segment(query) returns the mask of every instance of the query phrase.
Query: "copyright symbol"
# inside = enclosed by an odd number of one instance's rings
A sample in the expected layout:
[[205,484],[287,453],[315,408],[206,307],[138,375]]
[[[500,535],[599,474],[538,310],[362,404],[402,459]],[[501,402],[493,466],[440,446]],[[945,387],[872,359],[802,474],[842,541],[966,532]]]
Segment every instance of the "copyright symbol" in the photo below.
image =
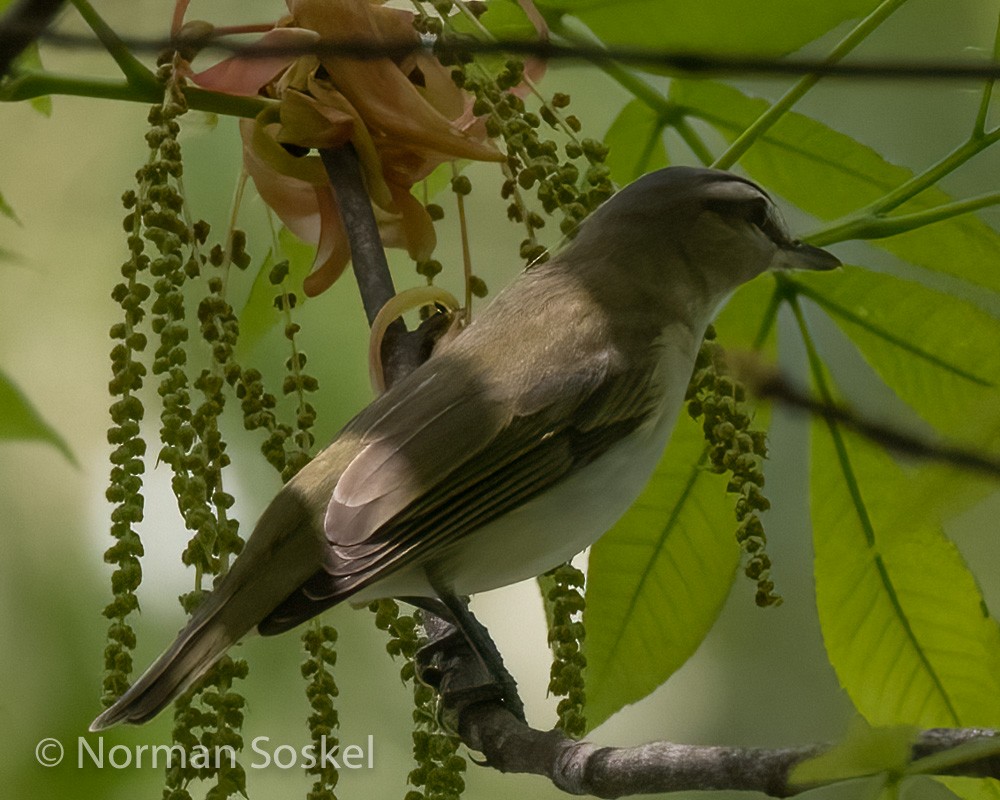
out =
[[57,739],[49,737],[39,741],[35,749],[35,757],[39,764],[45,767],[53,767],[61,763],[64,757],[64,749],[62,743]]

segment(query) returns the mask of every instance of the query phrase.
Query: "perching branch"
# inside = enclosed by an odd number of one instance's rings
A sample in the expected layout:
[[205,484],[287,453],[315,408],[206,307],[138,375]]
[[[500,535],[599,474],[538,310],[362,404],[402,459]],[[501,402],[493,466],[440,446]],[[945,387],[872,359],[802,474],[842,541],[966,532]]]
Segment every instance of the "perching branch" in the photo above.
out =
[[[762,792],[773,797],[788,797],[814,787],[790,784],[789,776],[794,766],[827,750],[831,745],[820,744],[774,749],[685,745],[659,741],[634,747],[602,747],[589,742],[573,740],[558,730],[539,732],[516,718],[492,692],[488,677],[468,645],[444,622],[434,617],[427,622],[431,656],[417,660],[420,678],[438,689],[442,703],[442,717],[458,732],[466,746],[485,755],[486,764],[502,772],[529,773],[547,777],[556,787],[570,794],[588,794],[606,798],[679,791],[741,790]],[[997,731],[974,729],[930,729],[919,734],[912,748],[913,760],[946,751],[968,742],[998,736]],[[1000,778],[1000,756],[989,756],[953,766],[947,774]]]
[[[352,264],[369,325],[373,323],[382,307],[396,294],[368,192],[365,186],[358,156],[350,142],[339,148],[322,148],[319,152],[331,184],[350,244]],[[408,332],[402,318],[387,325],[382,341],[381,354],[386,386],[390,386],[429,357],[435,340],[443,331],[443,314],[429,317],[415,332]]]

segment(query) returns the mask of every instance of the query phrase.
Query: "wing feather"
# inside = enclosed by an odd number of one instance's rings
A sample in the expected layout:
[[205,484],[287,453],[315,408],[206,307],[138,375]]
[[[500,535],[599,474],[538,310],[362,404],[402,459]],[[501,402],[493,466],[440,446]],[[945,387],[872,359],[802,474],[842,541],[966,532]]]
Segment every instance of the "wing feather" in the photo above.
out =
[[[366,520],[378,520],[377,526],[363,532],[328,530],[329,546],[323,568],[315,573],[259,626],[262,633],[282,632],[409,563],[432,563],[436,554],[460,541],[463,537],[516,508],[595,459],[645,422],[656,408],[658,395],[646,370],[637,369],[608,377],[596,388],[578,391],[567,408],[565,391],[556,392],[561,405],[550,404],[526,416],[516,416],[506,424],[477,429],[474,439],[449,443],[441,439],[440,424],[447,422],[446,430],[455,430],[443,414],[405,438],[405,444],[383,459],[372,477],[381,480],[395,457],[410,460],[420,448],[436,448],[454,461],[450,469],[421,493],[406,481],[407,471],[393,469],[392,475],[404,478],[405,489],[382,491],[371,504],[382,506]],[[486,422],[499,417],[493,412],[478,413],[475,404],[483,400],[474,396],[467,405],[452,403],[447,412]],[[365,435],[373,442],[390,443],[392,438],[376,426]],[[328,509],[327,522],[345,519],[341,510],[332,515]],[[351,509],[365,511],[368,505]]]

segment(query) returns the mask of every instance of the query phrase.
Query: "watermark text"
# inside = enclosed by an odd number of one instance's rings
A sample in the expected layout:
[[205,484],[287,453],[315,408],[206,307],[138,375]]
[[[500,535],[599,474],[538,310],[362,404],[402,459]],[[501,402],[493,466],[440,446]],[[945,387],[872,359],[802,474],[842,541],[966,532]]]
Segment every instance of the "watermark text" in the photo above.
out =
[[[129,769],[160,769],[174,767],[202,769],[217,769],[236,767],[240,753],[230,745],[210,748],[200,745],[187,749],[178,744],[107,745],[103,736],[91,738],[80,736],[75,743],[76,769],[90,768],[122,770]],[[311,769],[317,766],[329,766],[339,770],[373,769],[375,765],[374,736],[368,735],[364,744],[342,745],[335,740],[324,737],[319,742],[298,747],[288,744],[275,744],[269,736],[255,736],[243,757],[252,759],[245,765],[252,769]],[[65,760],[66,748],[61,740],[49,737],[39,741],[34,749],[37,762],[43,767],[55,767]]]

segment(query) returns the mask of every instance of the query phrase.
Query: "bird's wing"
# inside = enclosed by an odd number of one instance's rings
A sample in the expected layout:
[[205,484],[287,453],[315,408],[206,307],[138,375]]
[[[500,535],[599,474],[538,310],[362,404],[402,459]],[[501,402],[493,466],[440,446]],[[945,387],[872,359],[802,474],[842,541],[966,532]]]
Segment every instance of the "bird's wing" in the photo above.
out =
[[[407,563],[424,560],[569,476],[640,426],[656,408],[656,395],[648,370],[588,367],[567,378],[520,388],[515,402],[500,402],[490,390],[473,379],[458,388],[454,382],[462,380],[453,370],[437,379],[428,369],[406,399],[368,416],[360,450],[340,478],[327,509],[326,530],[329,547],[325,565],[261,626],[261,632],[279,633]],[[404,413],[403,403],[420,405]]]

